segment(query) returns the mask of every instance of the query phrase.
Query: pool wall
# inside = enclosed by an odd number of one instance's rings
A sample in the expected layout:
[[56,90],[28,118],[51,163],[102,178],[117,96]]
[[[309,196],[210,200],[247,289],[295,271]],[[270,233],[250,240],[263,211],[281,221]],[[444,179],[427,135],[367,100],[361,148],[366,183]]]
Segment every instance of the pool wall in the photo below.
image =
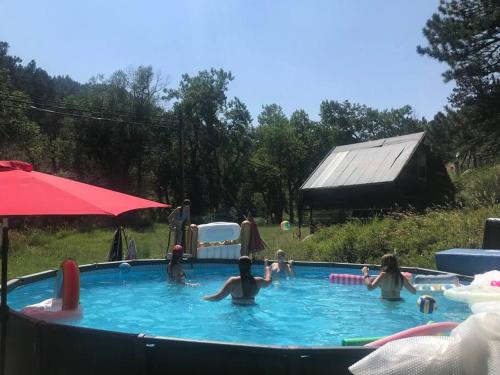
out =
[[[52,374],[59,375],[122,374],[152,375],[179,372],[186,374],[219,372],[241,374],[349,374],[348,367],[375,349],[360,347],[287,347],[252,345],[190,340],[114,332],[72,326],[35,320],[11,309],[7,331],[6,375],[39,375]],[[54,276],[55,270],[48,271],[12,280],[9,284],[9,291],[19,286]],[[358,264],[297,262],[299,266],[358,268],[364,266]],[[112,262],[81,266],[80,271],[85,272],[100,269],[117,267],[121,262]],[[163,264],[166,260],[129,261],[131,265]],[[404,268],[405,271],[433,274],[441,274],[437,271],[414,268]],[[189,260],[188,263],[235,263],[235,261],[204,261]],[[471,281],[466,277],[461,277],[461,281]],[[369,265],[374,270],[377,266]]]

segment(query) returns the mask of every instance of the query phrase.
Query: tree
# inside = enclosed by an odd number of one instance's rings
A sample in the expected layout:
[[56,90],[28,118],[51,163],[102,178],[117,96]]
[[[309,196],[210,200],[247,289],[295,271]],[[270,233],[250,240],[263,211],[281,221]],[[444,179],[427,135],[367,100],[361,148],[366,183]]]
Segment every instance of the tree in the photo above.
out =
[[455,99],[456,103],[463,103],[466,98],[475,97],[486,87],[498,84],[500,69],[500,3],[496,0],[440,0],[438,12],[429,19],[423,31],[429,43],[427,47],[417,46],[418,53],[431,56],[441,62],[447,63],[449,67],[443,74],[446,81],[455,80],[457,84]]
[[[500,150],[500,81],[500,3],[496,0],[441,0],[438,10],[427,22],[423,31],[429,43],[426,47],[417,46],[418,54],[427,55],[449,65],[443,75],[446,81],[455,80],[456,86],[450,100],[453,107],[447,111],[447,126],[450,133],[456,138],[452,141],[457,145],[459,155],[466,155],[476,165],[497,160]],[[443,123],[443,119],[441,115],[434,121],[433,128]]]
[[[221,152],[221,138],[225,124],[220,120],[226,108],[227,94],[229,82],[233,80],[232,74],[221,69],[212,69],[199,72],[196,76],[183,75],[178,88],[167,91],[167,99],[175,100],[174,113],[183,141],[179,146],[183,149],[184,161],[184,166],[190,172],[186,174],[187,184],[187,195],[191,198],[193,208],[198,211],[218,209],[223,199],[221,185],[222,173],[220,161],[225,157]],[[178,171],[178,177],[182,176],[182,170]],[[182,200],[185,197],[177,197]]]
[[30,102],[29,96],[20,91],[15,89],[10,80],[8,72],[0,67],[0,147],[2,159],[11,159],[26,160],[34,164],[42,162],[42,152],[45,141],[37,124],[30,120],[26,114],[26,103]]
[[235,97],[233,100],[229,101],[221,122],[220,135],[220,149],[218,153],[221,175],[221,189],[225,198],[221,203],[223,211],[228,211],[234,206],[238,214],[246,213],[253,206],[248,181],[252,181],[252,172],[250,168],[250,157],[253,148],[252,139],[251,116],[245,104]]
[[426,121],[425,119],[417,120],[414,115],[412,107],[408,105],[402,107],[398,109],[385,110],[381,111],[362,105],[355,103],[353,104],[348,101],[341,102],[333,101],[322,101],[320,108],[321,126],[326,133],[324,139],[330,143],[330,148],[336,145],[348,144],[383,138],[391,137],[423,131]]

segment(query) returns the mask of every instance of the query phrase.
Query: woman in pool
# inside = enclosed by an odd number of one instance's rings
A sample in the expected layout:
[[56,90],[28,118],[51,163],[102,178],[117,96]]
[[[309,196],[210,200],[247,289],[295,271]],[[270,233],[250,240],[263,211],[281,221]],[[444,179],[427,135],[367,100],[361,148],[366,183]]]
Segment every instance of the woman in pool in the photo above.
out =
[[400,300],[400,290],[404,287],[413,294],[417,293],[415,287],[409,282],[407,278],[403,276],[400,270],[397,259],[394,254],[387,254],[382,257],[380,274],[372,282],[369,277],[369,267],[363,267],[362,272],[364,276],[364,282],[368,290],[372,290],[378,287],[381,289],[381,297],[388,300]]
[[182,268],[181,262],[182,258],[183,250],[182,246],[178,245],[174,245],[172,251],[172,256],[170,261],[167,267],[167,272],[169,280],[181,284],[186,284],[185,278],[185,274]]
[[272,263],[271,268],[272,272],[278,274],[276,275],[290,276],[294,278],[295,274],[293,267],[293,260],[287,261],[286,262],[285,252],[280,249],[276,252],[276,256],[277,262]]
[[270,266],[269,268],[267,258],[264,264],[265,270],[265,274],[264,278],[260,277],[253,277],[251,273],[251,259],[247,256],[243,256],[239,258],[239,263],[240,276],[230,277],[226,282],[220,291],[215,294],[203,297],[203,299],[210,301],[220,301],[228,295],[231,294],[233,303],[246,305],[250,304],[254,304],[256,296],[261,288],[264,288],[270,285],[272,280]]

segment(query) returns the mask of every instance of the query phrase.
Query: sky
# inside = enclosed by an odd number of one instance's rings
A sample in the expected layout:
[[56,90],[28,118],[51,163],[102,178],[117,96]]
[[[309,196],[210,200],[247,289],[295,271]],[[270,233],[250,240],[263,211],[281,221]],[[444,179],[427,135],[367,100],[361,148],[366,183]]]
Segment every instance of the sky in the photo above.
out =
[[324,100],[347,100],[381,110],[401,107],[408,104],[414,108],[416,118],[425,117],[429,120],[446,105],[454,83],[443,83],[442,73],[447,67],[428,57],[416,54],[416,46],[427,44],[422,32],[425,22],[437,9],[439,0],[246,0],[144,0],[140,1],[94,0],[77,1],[55,0],[28,0],[22,1],[0,0],[0,39],[11,44],[9,54],[19,56],[26,64],[32,59],[51,75],[67,75],[83,84],[97,74],[111,75],[116,70],[150,64],[168,80],[170,89],[178,86],[182,74],[196,75],[198,71],[213,67],[231,71],[235,78],[230,84],[229,97],[236,96],[246,104],[255,122],[263,105],[277,103],[289,117],[294,110],[303,109],[316,121],[319,117],[320,103]]

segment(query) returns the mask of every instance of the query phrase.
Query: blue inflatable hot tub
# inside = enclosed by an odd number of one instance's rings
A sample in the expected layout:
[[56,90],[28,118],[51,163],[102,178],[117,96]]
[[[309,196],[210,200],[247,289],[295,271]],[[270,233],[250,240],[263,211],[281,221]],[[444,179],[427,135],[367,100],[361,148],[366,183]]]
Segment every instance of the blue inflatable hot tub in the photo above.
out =
[[436,266],[438,270],[471,276],[493,270],[500,270],[500,250],[478,249],[465,249],[455,248],[435,253]]

